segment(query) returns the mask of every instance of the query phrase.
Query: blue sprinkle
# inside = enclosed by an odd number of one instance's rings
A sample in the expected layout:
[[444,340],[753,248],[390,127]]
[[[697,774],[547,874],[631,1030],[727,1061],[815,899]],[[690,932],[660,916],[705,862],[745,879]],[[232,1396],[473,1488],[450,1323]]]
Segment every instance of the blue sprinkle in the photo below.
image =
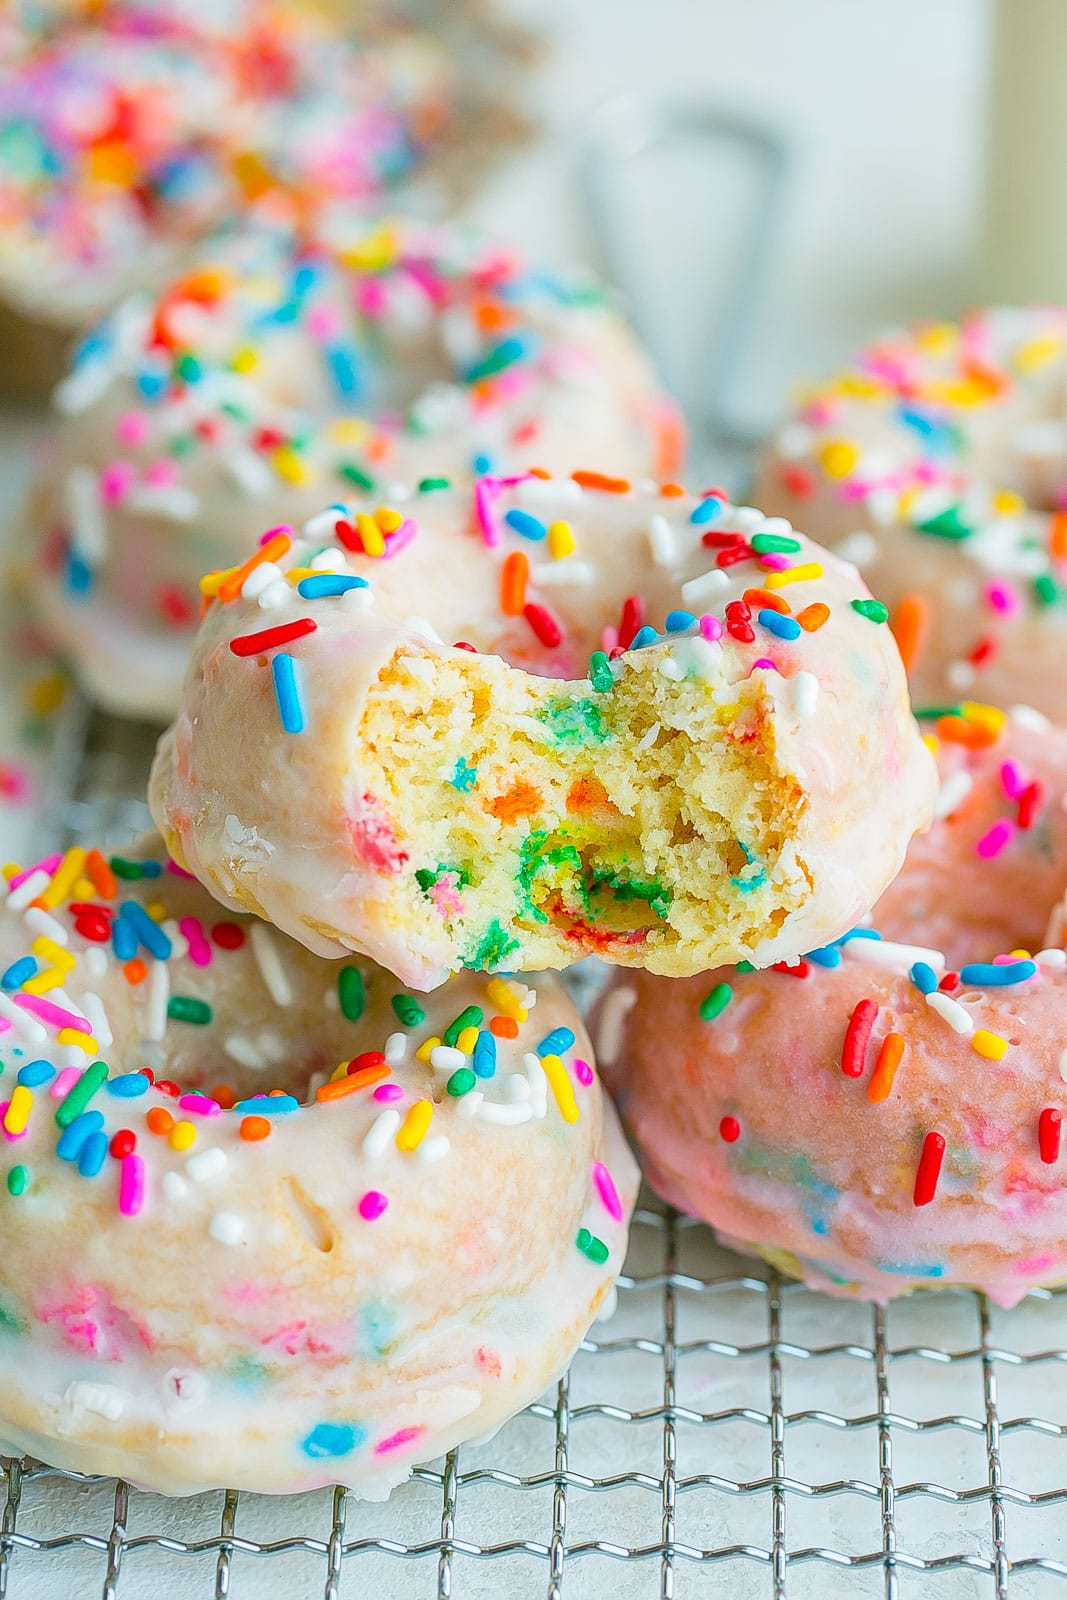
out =
[[644,625],[638,631],[631,642],[630,649],[640,649],[657,642],[659,638],[657,630],[648,625]]
[[315,264],[305,260],[295,268],[292,280],[293,293],[303,299],[322,277],[321,269]]
[[857,938],[866,939],[881,940],[882,936],[876,929],[857,927],[848,931],[836,941],[839,946]]
[[492,458],[484,453],[475,456],[473,462],[473,469],[476,474],[480,476],[488,475],[491,471],[492,467]]
[[824,968],[835,969],[841,965],[842,957],[839,949],[833,945],[808,951],[805,958]]
[[341,396],[348,397],[359,396],[363,388],[358,359],[354,351],[344,346],[336,346],[325,350],[326,358],[335,386]]
[[685,610],[673,610],[667,614],[665,625],[668,632],[676,632],[683,631],[696,625],[697,621],[695,615]]
[[341,1457],[350,1454],[365,1437],[365,1430],[357,1425],[330,1423],[319,1423],[302,1442],[302,1448],[305,1454],[313,1459]]
[[167,372],[162,366],[145,366],[138,372],[136,381],[138,388],[145,399],[151,400],[160,397],[168,387],[169,379]]
[[20,1069],[17,1079],[17,1083],[31,1089],[40,1086],[50,1081],[56,1074],[56,1069],[52,1063],[43,1059],[39,1059],[26,1064]]
[[760,610],[757,614],[757,619],[761,626],[771,633],[784,640],[791,641],[797,639],[803,630],[794,618],[782,614],[770,608]]
[[92,570],[81,556],[72,551],[67,556],[67,582],[69,591],[73,595],[87,595],[93,586],[93,575]]
[[702,525],[716,519],[721,514],[722,502],[716,497],[710,496],[703,499],[694,509],[690,516],[690,523],[698,525]]
[[115,959],[121,962],[125,962],[133,958],[136,954],[138,943],[137,935],[131,923],[127,920],[120,917],[115,919],[112,925],[112,942]]
[[529,513],[518,508],[514,508],[506,513],[504,520],[513,530],[529,540],[539,541],[545,539],[547,532],[546,526],[541,520]]
[[496,1040],[489,1030],[480,1030],[472,1056],[472,1068],[477,1078],[490,1079],[495,1075],[497,1061]]
[[573,1031],[565,1027],[558,1027],[545,1036],[536,1048],[539,1056],[550,1055],[561,1055],[575,1044],[575,1035]]
[[997,964],[973,963],[961,967],[959,974],[962,983],[982,987],[1007,987],[1022,983],[1033,977],[1037,971],[1037,964],[1030,960],[1019,960],[1011,963]]
[[338,596],[357,588],[368,588],[367,581],[361,577],[327,573],[303,578],[297,585],[298,593],[302,598],[309,599]]
[[16,961],[5,971],[0,979],[0,987],[5,991],[11,992],[16,990],[38,971],[38,962],[31,956],[26,956]]
[[459,793],[469,792],[476,787],[477,779],[477,767],[468,764],[465,758],[461,756],[457,761],[451,778],[446,781]]
[[910,969],[909,975],[912,982],[919,991],[925,995],[935,992],[938,986],[937,975],[929,964],[917,960]]
[[298,734],[305,730],[304,712],[296,672],[296,664],[292,655],[279,651],[272,657],[271,670],[281,723],[287,733]]
[[279,1096],[264,1095],[255,1096],[237,1103],[233,1109],[243,1114],[249,1113],[270,1116],[290,1113],[299,1109],[299,1102],[295,1097],[287,1095]]
[[138,901],[125,901],[120,907],[119,918],[124,919],[131,925],[137,938],[156,959],[168,960],[172,953],[171,941]]
[[60,1159],[72,1162],[78,1159],[84,1144],[91,1135],[103,1128],[104,1120],[102,1113],[97,1110],[89,1110],[78,1115],[61,1134],[56,1146],[56,1154]]
[[90,1178],[97,1176],[104,1165],[108,1152],[108,1139],[106,1134],[101,1131],[91,1133],[83,1142],[77,1160],[79,1174],[83,1177]]
[[160,877],[162,872],[162,863],[150,860],[145,860],[140,863],[141,869],[141,877],[147,879],[149,878],[154,879]]
[[109,1094],[121,1098],[138,1098],[148,1092],[148,1077],[140,1071],[117,1076],[108,1080],[106,1084],[106,1089]]

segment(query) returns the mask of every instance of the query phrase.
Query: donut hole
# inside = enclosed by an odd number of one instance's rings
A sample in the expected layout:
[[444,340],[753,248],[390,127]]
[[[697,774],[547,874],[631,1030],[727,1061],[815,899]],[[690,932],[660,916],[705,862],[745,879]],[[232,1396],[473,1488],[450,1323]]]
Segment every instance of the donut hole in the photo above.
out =
[[[274,1092],[292,1096],[302,1104],[315,1101],[315,1089],[331,1075],[345,1051],[340,1042],[331,1052],[329,1041],[321,1039],[321,1020],[315,1028],[305,1011],[291,1017],[287,1011],[277,1025],[255,1021],[248,995],[259,987],[257,975],[249,974],[247,985],[236,984],[232,994],[212,994],[215,1017],[210,1030],[170,1028],[167,1044],[141,1043],[136,1066],[149,1066],[156,1077],[176,1083],[181,1091],[215,1095],[215,1090],[227,1090],[236,1102]],[[210,1040],[201,1046],[198,1039],[187,1039],[182,1035],[210,1031]]]
[[408,879],[413,923],[438,938],[443,921],[471,968],[505,967],[520,938],[528,965],[555,965],[582,949],[667,971],[700,969],[708,949],[755,953],[807,897],[811,878],[792,846],[804,800],[793,780],[776,767],[768,692],[759,673],[737,682],[665,677],[656,651],[639,654],[609,692],[591,695],[588,684],[533,678],[493,656],[414,656],[406,648],[383,670],[369,696],[358,739],[370,758],[349,820],[355,853],[383,857],[382,817],[412,846],[398,866]]

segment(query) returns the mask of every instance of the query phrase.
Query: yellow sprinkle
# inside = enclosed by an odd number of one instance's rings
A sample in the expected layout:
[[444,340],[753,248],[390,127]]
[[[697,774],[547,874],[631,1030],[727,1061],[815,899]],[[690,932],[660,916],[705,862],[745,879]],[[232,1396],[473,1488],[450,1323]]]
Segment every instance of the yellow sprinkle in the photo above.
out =
[[986,1029],[977,1029],[971,1037],[972,1047],[977,1053],[990,1060],[998,1061],[1002,1059],[1008,1047],[1007,1041],[1000,1036]]
[[366,513],[358,513],[356,518],[358,530],[366,553],[371,556],[381,556],[384,551],[384,540],[381,529],[374,517]]
[[993,509],[998,515],[1011,516],[1021,514],[1027,508],[1021,496],[1010,490],[997,490],[993,496]]
[[923,736],[923,742],[931,753],[936,757],[941,747],[941,741],[939,737],[932,733],[925,733]]
[[541,1057],[541,1064],[547,1077],[561,1115],[566,1122],[572,1123],[578,1120],[579,1114],[570,1079],[561,1059],[557,1056],[552,1054]]
[[962,701],[960,708],[960,713],[964,719],[986,729],[995,734],[999,734],[1008,719],[1006,713],[997,707],[978,702]]
[[341,253],[343,262],[359,271],[379,272],[392,264],[397,255],[397,237],[395,228],[387,224],[378,228],[356,244],[349,246]]
[[79,847],[74,847],[68,851],[48,886],[40,897],[42,906],[48,910],[54,909],[65,899],[77,879],[81,876],[86,856],[86,849]]
[[421,1143],[429,1127],[433,1112],[432,1102],[426,1099],[420,1099],[413,1104],[408,1111],[395,1139],[396,1147],[402,1151],[414,1151]]
[[4,1117],[3,1127],[10,1136],[20,1134],[26,1129],[34,1098],[29,1088],[18,1083],[12,1091],[10,1102]]
[[862,399],[873,399],[885,393],[887,386],[872,377],[851,373],[842,375],[835,384],[835,390],[840,394]]
[[285,574],[286,579],[294,586],[304,579],[310,576],[320,576],[321,574],[318,569],[303,566],[290,568]]
[[196,1129],[189,1120],[180,1120],[175,1123],[169,1134],[169,1144],[173,1150],[182,1151],[192,1146],[196,1139]]
[[1027,960],[1032,959],[1032,953],[1024,949],[1017,949],[1010,952],[1011,958],[1015,960]]
[[859,452],[853,444],[842,440],[828,441],[820,450],[820,458],[824,470],[830,478],[841,479],[848,477],[854,469],[859,459]]
[[10,862],[5,864],[2,869],[3,876],[6,881],[10,880],[21,870],[18,864]]
[[340,417],[332,420],[327,429],[327,435],[338,443],[358,445],[364,443],[370,431],[369,423],[362,417]]
[[247,373],[253,371],[259,364],[259,356],[256,350],[251,348],[245,348],[236,352],[232,358],[231,363],[232,369],[240,373]]
[[457,1037],[456,1045],[459,1050],[468,1055],[473,1052],[479,1035],[479,1027],[471,1026],[461,1030]]
[[208,597],[214,597],[224,580],[237,570],[234,566],[230,568],[208,573],[199,579],[199,588],[201,593]]
[[72,971],[77,964],[75,956],[54,941],[45,935],[40,935],[33,942],[31,948],[34,954],[67,972]]
[[923,491],[919,486],[902,492],[898,498],[897,505],[898,518],[902,521],[909,521],[912,507]]
[[84,156],[88,173],[94,181],[123,188],[130,188],[135,184],[137,173],[132,150],[116,139],[111,139],[88,149]]
[[795,582],[817,580],[823,576],[823,569],[820,563],[805,563],[792,568],[768,573],[763,579],[763,587],[767,589],[777,589]]
[[515,1020],[525,1019],[517,992],[505,979],[494,977],[487,980],[486,991],[489,1001],[498,1012]]
[[382,533],[387,535],[398,530],[403,522],[403,516],[393,508],[387,507],[380,507],[375,511],[374,518]]
[[100,1048],[97,1041],[92,1036],[71,1028],[64,1028],[58,1032],[58,1042],[62,1045],[71,1045],[83,1051],[86,1055],[97,1056]]
[[46,715],[57,710],[64,700],[68,685],[63,673],[56,672],[47,675],[34,684],[29,692],[28,701],[30,713],[34,715]]
[[145,904],[144,909],[151,918],[158,923],[162,922],[166,918],[167,912],[166,908],[161,902],[150,902]]
[[955,347],[958,339],[958,329],[955,324],[944,322],[930,324],[919,331],[916,338],[919,347],[932,353],[947,353]]
[[78,901],[87,901],[95,899],[97,891],[94,884],[88,878],[81,878],[73,885],[72,898]]
[[331,1082],[337,1081],[347,1075],[348,1061],[342,1061],[332,1073],[329,1080]]
[[22,992],[31,995],[41,996],[56,988],[60,987],[65,980],[65,974],[56,967],[46,969],[27,979],[22,985]]
[[314,476],[307,462],[290,446],[281,446],[272,453],[272,463],[277,474],[286,481],[298,486],[309,484]]
[[966,407],[982,404],[997,394],[999,387],[995,378],[976,375],[967,379],[955,380],[932,380],[921,387],[919,398],[930,399],[949,406]]
[[415,1058],[422,1062],[428,1062],[432,1050],[441,1044],[441,1039],[435,1036],[427,1039],[421,1044],[415,1052]]
[[1058,355],[1062,347],[1062,339],[1051,336],[1045,336],[1031,341],[1016,352],[1014,360],[1015,367],[1021,372],[1028,373],[1046,365]]
[[551,556],[557,560],[562,559],[574,553],[576,546],[575,539],[570,524],[565,521],[554,521],[548,527],[548,545]]

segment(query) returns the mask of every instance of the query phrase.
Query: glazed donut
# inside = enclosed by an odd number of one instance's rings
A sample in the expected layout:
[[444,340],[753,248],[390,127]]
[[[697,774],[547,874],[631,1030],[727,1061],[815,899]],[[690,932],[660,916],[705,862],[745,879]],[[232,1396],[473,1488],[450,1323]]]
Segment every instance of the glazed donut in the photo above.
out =
[[128,861],[79,850],[10,876],[0,919],[0,1211],[0,1446],[82,1472],[116,1475],[163,1493],[189,1493],[225,1485],[286,1494],[338,1481],[381,1498],[412,1466],[499,1425],[559,1375],[607,1298],[621,1264],[637,1173],[595,1075],[581,1021],[557,981],[464,977],[423,1003],[364,961],[329,966],[261,925],[223,919],[200,887],[175,874],[155,839]]
[[799,520],[815,537],[857,563],[872,591],[890,607],[917,706],[953,701],[961,694],[1000,706],[1027,703],[1055,719],[1064,715],[1061,679],[1067,575],[1067,310],[1057,307],[976,311],[957,324],[928,324],[886,335],[858,355],[834,380],[808,394],[776,438],[764,462],[754,497],[764,509]]
[[455,969],[562,967],[588,954],[677,976],[730,957],[766,964],[837,936],[866,912],[898,868],[909,836],[930,817],[935,771],[908,711],[903,672],[885,617],[851,568],[752,508],[730,507],[716,490],[700,496],[578,471],[572,478],[479,479],[472,494],[427,489],[361,520],[334,506],[311,521],[300,539],[276,532],[233,572],[204,580],[211,604],[194,648],[180,716],[160,743],[151,784],[152,811],[174,855],[225,903],[255,912],[323,954],[358,948],[417,988],[433,988]]
[[27,509],[28,540],[39,539],[33,582],[43,620],[95,698],[121,712],[165,719],[174,713],[199,602],[198,581],[203,571],[240,561],[263,526],[265,503],[280,521],[301,522],[332,498],[375,510],[391,482],[471,481],[475,465],[507,475],[535,460],[565,471],[592,457],[611,470],[672,471],[680,444],[677,419],[626,327],[590,284],[537,271],[470,232],[397,221],[348,235],[348,243],[312,248],[276,231],[241,233],[151,305],[129,303],[91,339],[57,397],[67,421]]

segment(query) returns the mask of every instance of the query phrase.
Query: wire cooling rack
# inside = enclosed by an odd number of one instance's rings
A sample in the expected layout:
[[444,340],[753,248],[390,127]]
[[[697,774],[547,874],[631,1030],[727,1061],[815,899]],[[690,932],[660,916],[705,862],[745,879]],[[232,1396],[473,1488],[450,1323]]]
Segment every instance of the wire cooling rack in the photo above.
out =
[[[615,1316],[595,1327],[560,1384],[486,1443],[467,1446],[422,1469],[384,1504],[361,1504],[342,1490],[282,1499],[225,1492],[172,1502],[109,1480],[82,1478],[26,1461],[0,1460],[0,1600],[337,1600],[340,1596],[440,1600],[600,1600],[686,1600],[686,1596],[916,1600],[1025,1600],[1067,1590],[1067,1404],[1067,1289],[1035,1292],[1009,1314],[966,1292],[917,1293],[883,1310],[823,1297],[718,1247],[703,1226],[649,1205],[638,1212]],[[144,778],[153,732],[89,713],[75,697],[66,709],[41,810],[42,828],[52,841],[102,836],[117,845],[145,825]]]

